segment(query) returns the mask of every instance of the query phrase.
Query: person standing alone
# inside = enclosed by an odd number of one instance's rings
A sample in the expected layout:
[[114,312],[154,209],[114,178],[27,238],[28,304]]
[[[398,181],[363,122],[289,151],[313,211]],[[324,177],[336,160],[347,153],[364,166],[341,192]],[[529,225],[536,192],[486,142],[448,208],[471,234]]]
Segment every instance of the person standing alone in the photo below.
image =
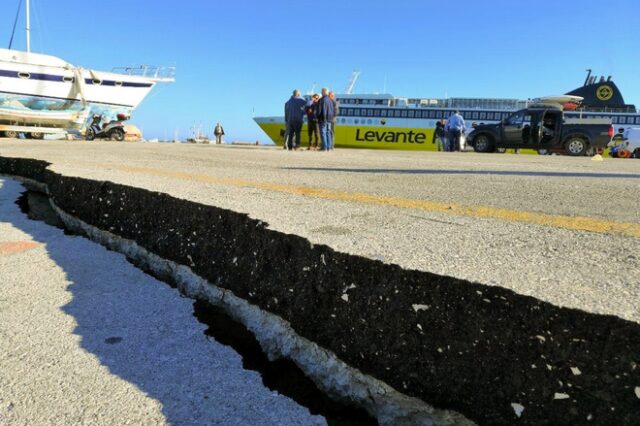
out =
[[215,127],[214,130],[214,135],[216,139],[216,144],[221,144],[222,142],[222,137],[225,133],[223,128],[219,122],[218,122]]
[[320,129],[320,134],[322,142],[322,150],[327,151],[333,150],[333,133],[332,129],[335,112],[333,100],[329,97],[327,88],[322,88],[322,97],[318,103],[318,121]]
[[301,145],[301,131],[303,123],[303,119],[305,114],[306,100],[300,96],[300,91],[296,89],[289,100],[285,104],[285,117],[286,133],[285,140],[286,148],[290,150],[295,149]]

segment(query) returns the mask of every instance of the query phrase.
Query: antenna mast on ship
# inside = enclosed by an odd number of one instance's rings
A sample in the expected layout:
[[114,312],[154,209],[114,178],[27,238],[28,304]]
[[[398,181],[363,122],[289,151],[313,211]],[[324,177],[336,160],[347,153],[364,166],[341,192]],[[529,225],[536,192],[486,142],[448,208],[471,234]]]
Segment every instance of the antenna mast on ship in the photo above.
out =
[[353,89],[358,78],[360,74],[360,72],[356,70],[352,71],[352,75],[348,85],[344,92],[346,94],[352,94]]
[[26,0],[26,42],[27,52],[31,53],[30,46],[30,1]]

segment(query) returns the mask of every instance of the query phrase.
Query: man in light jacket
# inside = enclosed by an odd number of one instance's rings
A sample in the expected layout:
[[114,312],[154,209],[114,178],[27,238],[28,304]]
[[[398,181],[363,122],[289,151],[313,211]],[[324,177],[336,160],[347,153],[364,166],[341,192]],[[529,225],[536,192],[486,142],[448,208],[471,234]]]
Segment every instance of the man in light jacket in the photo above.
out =
[[464,133],[466,129],[464,120],[459,111],[455,111],[448,119],[444,129],[447,134],[449,143],[448,145],[449,151],[455,151],[460,150],[460,136]]

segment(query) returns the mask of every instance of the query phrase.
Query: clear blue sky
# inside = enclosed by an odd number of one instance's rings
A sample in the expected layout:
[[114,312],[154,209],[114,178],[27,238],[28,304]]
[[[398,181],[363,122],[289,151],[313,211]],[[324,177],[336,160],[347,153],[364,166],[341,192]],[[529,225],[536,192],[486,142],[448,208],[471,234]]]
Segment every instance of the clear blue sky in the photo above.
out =
[[[110,0],[94,7],[82,0],[32,0],[32,51],[55,55],[77,65],[100,70],[135,64],[176,65],[178,78],[174,84],[157,86],[134,113],[132,122],[143,128],[146,137],[172,138],[176,127],[185,139],[192,125],[200,122],[209,135],[216,121],[223,123],[229,140],[268,140],[252,119],[253,115],[279,115],[293,88],[309,91],[315,82],[317,89],[325,85],[341,93],[354,69],[362,71],[355,92],[382,92],[386,81],[387,92],[404,97],[496,97],[525,98],[566,93],[582,84],[588,67],[599,75],[613,75],[627,102],[640,106],[640,0],[542,0],[527,2],[510,0],[480,1],[462,0],[451,2],[420,0],[326,0],[321,2],[245,0],[228,1]],[[19,0],[5,0],[0,36],[7,47]],[[24,23],[21,19],[13,48],[25,49]]]

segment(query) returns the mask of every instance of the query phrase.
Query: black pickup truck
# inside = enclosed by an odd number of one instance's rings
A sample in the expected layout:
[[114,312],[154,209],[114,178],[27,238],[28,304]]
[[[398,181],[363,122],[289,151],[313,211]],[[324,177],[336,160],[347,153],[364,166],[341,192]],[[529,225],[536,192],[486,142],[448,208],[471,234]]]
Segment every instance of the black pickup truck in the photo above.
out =
[[473,147],[476,152],[496,152],[507,148],[524,149],[533,149],[542,154],[549,153],[563,153],[574,156],[592,155],[605,150],[613,135],[613,129],[610,119],[592,118],[571,118],[565,117],[561,106],[554,104],[534,104],[525,109],[517,111],[497,124],[482,124],[476,127],[467,136],[468,141]]

